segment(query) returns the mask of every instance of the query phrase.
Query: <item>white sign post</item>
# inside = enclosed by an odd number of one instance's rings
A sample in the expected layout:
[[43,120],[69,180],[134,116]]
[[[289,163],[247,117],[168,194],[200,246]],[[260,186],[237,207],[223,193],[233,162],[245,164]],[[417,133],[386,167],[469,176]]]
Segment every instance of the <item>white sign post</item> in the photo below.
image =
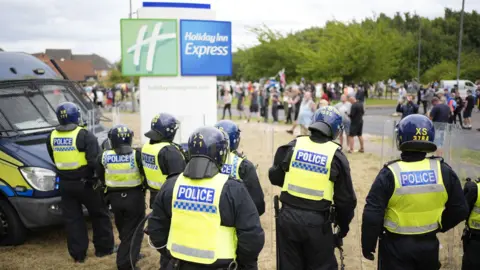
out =
[[[147,138],[142,135],[150,129],[151,120],[155,115],[162,112],[174,115],[181,123],[179,131],[178,131],[174,141],[178,143],[186,143],[191,133],[197,128],[204,125],[214,125],[217,120],[217,83],[216,76],[197,76],[185,77],[179,72],[178,76],[170,77],[141,77],[139,85],[140,94],[140,103],[142,143],[146,142]],[[138,19],[171,19],[206,20],[210,21],[215,19],[215,12],[209,8],[191,7],[196,4],[189,4],[173,3],[171,7],[165,7],[165,3],[157,3],[161,6],[155,6],[155,3],[144,3],[142,8],[137,11]],[[179,44],[178,68],[181,69],[181,64],[182,46]],[[180,29],[177,32],[180,41]],[[203,62],[199,61],[199,69]],[[160,58],[154,61],[162,61]],[[178,24],[180,28],[180,21]]]

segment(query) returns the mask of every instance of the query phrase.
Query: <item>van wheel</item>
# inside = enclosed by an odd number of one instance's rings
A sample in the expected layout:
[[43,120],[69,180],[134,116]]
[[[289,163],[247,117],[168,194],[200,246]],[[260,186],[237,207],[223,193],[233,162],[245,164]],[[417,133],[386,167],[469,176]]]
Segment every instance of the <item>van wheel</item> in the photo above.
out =
[[20,245],[24,243],[27,235],[27,231],[15,210],[13,208],[6,200],[0,199],[0,246],[11,246]]

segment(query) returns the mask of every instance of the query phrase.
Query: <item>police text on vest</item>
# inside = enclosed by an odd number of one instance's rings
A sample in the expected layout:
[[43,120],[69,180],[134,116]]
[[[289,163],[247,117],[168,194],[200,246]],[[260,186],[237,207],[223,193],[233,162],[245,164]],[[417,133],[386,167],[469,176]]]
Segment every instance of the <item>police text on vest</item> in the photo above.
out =
[[112,163],[129,163],[131,155],[107,155],[105,159],[105,161],[107,164]]
[[158,166],[156,164],[155,160],[155,156],[143,153],[142,154],[142,165],[146,168],[148,168],[154,170],[158,170]]
[[72,146],[73,144],[73,139],[71,138],[54,138],[53,141],[53,145],[56,146]]
[[230,175],[232,172],[232,168],[233,166],[229,164],[225,164],[222,166],[221,173],[224,174]]
[[414,171],[402,172],[400,173],[400,177],[401,185],[404,186],[415,186],[432,184],[436,184],[437,182],[437,178],[434,171],[432,170],[426,170],[422,171]]
[[212,204],[214,199],[215,194],[215,190],[211,188],[198,187],[196,186],[181,185],[178,189],[177,196],[177,200],[183,200],[197,202]]
[[300,162],[308,163],[314,165],[324,167],[326,167],[328,159],[328,156],[312,152],[302,150],[298,150],[295,160],[299,161]]

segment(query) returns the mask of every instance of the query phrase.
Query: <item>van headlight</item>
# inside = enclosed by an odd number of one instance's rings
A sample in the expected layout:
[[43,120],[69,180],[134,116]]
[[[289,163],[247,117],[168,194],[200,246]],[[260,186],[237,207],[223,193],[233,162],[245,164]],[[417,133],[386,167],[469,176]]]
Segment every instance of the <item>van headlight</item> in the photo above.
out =
[[34,167],[21,167],[20,171],[27,182],[35,189],[41,191],[52,191],[55,189],[55,185],[56,173],[50,170],[42,168]]

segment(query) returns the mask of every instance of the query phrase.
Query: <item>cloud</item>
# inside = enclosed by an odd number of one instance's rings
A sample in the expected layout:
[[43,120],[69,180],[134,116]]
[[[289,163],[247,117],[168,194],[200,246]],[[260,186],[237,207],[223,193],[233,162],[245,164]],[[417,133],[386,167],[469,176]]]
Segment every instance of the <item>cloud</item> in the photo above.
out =
[[[0,32],[0,48],[12,51],[25,51],[31,53],[43,51],[47,48],[70,48],[76,53],[97,53],[113,61],[120,58],[120,34],[119,19],[128,17],[129,11],[129,1],[109,0],[44,0],[40,1],[24,0],[0,0],[0,24],[3,28]],[[379,0],[337,0],[333,1],[303,0],[290,1],[282,0],[206,0],[201,2],[212,4],[212,8],[216,10],[218,20],[233,21],[233,38],[234,48],[256,45],[256,37],[247,29],[264,24],[273,29],[283,32],[297,31],[314,26],[323,26],[326,21],[334,19],[341,21],[361,20],[376,14],[384,13],[391,16],[398,12],[406,12],[415,13],[432,18],[443,15],[445,6],[456,10],[461,9],[461,0],[397,0],[393,1]],[[480,1],[466,0],[466,11],[480,10]],[[133,10],[141,7],[141,0],[133,0]],[[197,0],[183,0],[180,2],[200,2]]]

